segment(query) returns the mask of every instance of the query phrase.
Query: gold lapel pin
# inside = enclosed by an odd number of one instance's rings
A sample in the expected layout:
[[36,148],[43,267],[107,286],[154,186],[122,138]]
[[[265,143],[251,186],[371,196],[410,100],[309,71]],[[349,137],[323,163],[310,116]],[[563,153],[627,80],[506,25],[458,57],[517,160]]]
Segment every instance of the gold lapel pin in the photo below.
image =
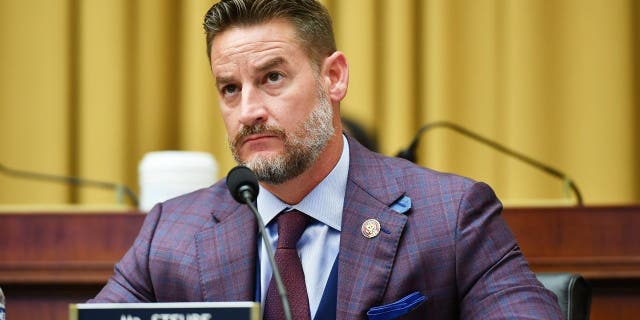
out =
[[376,237],[379,233],[381,229],[379,221],[375,219],[368,219],[362,223],[361,231],[364,237],[368,238],[372,238]]

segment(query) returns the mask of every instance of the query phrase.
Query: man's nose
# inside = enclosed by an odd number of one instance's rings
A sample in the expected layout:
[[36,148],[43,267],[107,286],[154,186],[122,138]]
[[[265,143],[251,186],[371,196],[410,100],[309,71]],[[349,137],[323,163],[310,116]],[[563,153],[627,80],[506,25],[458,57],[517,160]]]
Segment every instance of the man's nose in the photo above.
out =
[[243,125],[251,125],[263,123],[267,121],[267,115],[268,117],[267,109],[265,104],[264,97],[260,93],[260,91],[248,86],[244,87],[243,86],[242,95],[241,111],[240,120]]

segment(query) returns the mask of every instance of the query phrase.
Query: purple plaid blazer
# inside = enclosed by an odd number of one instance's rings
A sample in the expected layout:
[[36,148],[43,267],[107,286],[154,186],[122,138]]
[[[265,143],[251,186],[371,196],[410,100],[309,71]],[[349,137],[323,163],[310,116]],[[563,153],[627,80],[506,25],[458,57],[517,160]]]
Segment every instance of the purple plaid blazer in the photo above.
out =
[[[366,319],[366,313],[370,308],[391,303],[417,291],[427,299],[401,319],[562,319],[555,297],[540,284],[530,270],[512,234],[500,214],[502,206],[489,186],[458,176],[436,172],[400,159],[384,157],[368,150],[350,138],[350,163],[342,222],[338,272],[337,319]],[[247,207],[234,201],[225,186],[224,180],[212,186],[156,205],[149,213],[135,242],[115,268],[115,273],[92,302],[251,301],[255,293],[257,254],[257,223]],[[371,218],[379,220],[382,230],[377,237],[366,239],[361,232],[362,222]],[[403,196],[411,199],[411,208],[402,214],[389,207]]]

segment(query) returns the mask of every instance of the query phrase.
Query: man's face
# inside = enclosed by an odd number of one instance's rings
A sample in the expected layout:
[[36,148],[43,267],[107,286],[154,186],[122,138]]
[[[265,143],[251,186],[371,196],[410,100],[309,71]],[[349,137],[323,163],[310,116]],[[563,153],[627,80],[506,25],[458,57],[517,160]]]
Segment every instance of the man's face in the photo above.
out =
[[279,20],[274,20],[263,24],[246,27],[233,27],[216,36],[212,44],[211,63],[219,95],[220,104],[233,156],[237,162],[246,165],[255,171],[261,181],[273,184],[279,184],[297,176],[313,164],[334,133],[332,105],[325,93],[317,71],[313,69],[309,57],[296,41],[295,32],[289,23]]

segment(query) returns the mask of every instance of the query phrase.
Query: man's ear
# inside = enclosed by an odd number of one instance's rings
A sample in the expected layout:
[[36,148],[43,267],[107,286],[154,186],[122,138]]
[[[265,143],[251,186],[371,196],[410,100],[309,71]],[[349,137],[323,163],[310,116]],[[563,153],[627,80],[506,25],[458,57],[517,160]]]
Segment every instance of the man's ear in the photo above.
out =
[[338,103],[346,96],[349,77],[349,73],[348,66],[345,55],[341,51],[337,51],[325,59],[322,68],[322,77],[328,91],[328,95],[332,103]]

